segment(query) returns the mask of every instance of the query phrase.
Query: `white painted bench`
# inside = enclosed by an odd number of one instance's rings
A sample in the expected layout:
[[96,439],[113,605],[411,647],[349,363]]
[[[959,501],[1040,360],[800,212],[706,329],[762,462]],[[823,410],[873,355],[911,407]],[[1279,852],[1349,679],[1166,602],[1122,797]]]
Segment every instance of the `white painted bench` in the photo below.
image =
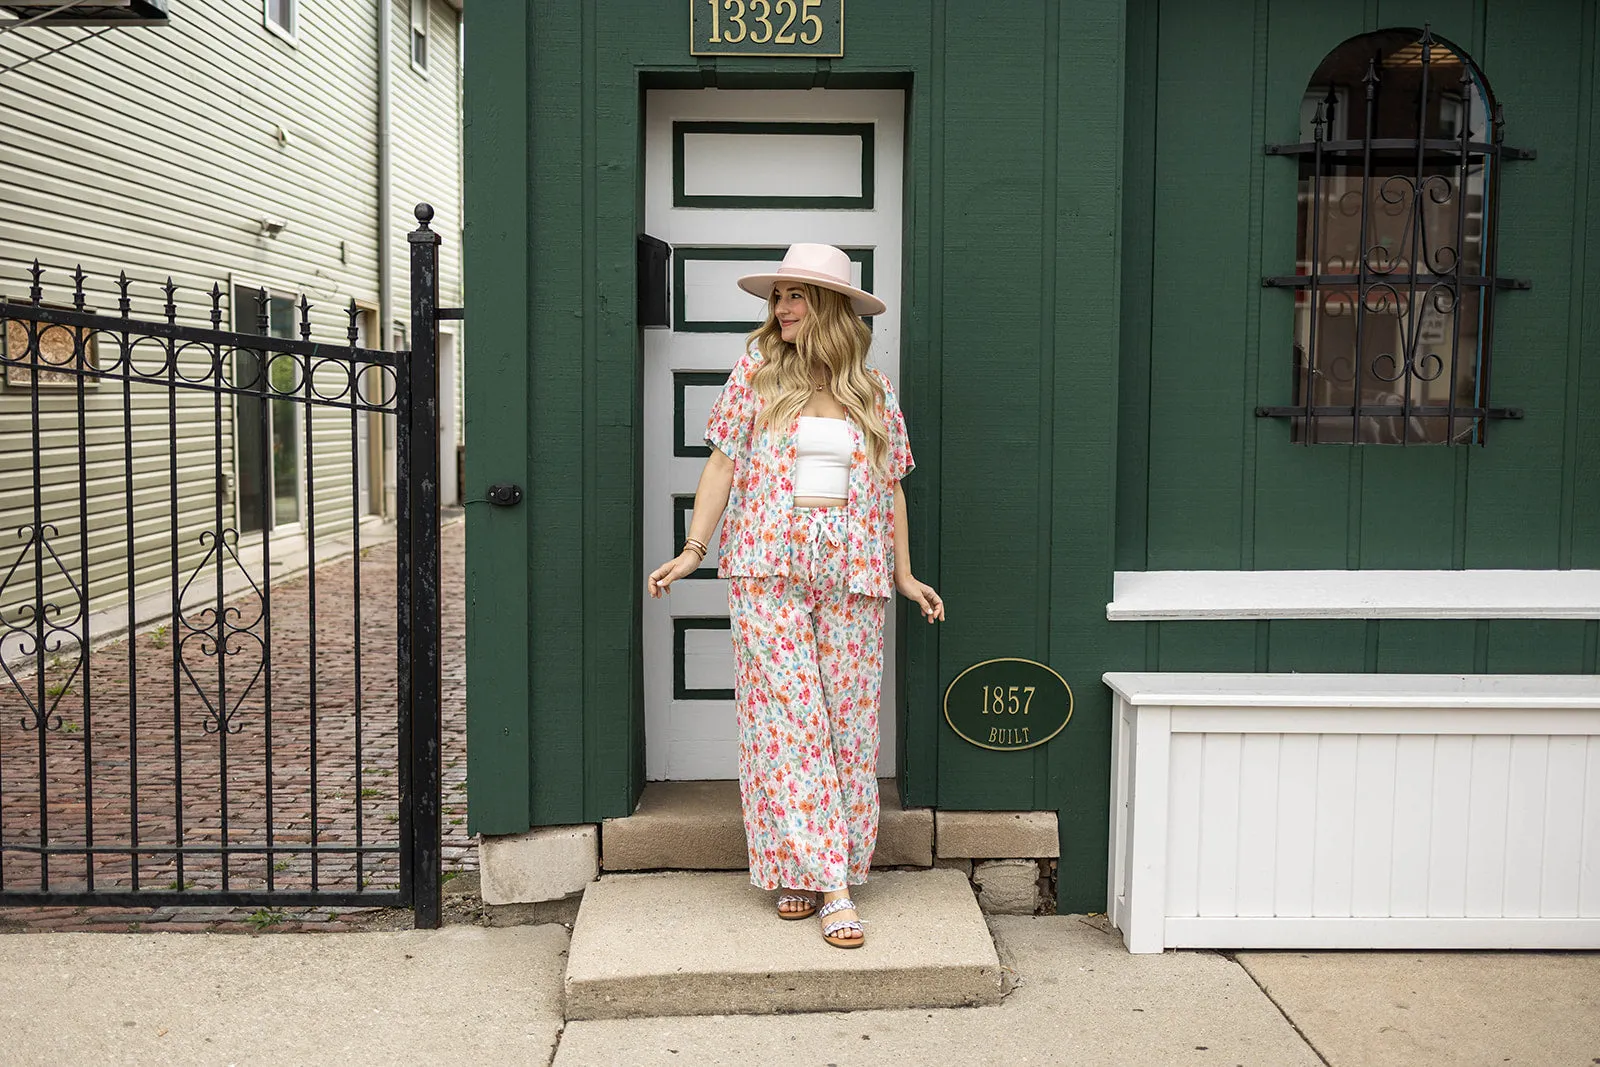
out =
[[1600,949],[1600,679],[1591,676],[1108,673],[1103,678],[1114,694],[1108,912],[1131,952],[1158,952],[1170,947],[1270,948]]

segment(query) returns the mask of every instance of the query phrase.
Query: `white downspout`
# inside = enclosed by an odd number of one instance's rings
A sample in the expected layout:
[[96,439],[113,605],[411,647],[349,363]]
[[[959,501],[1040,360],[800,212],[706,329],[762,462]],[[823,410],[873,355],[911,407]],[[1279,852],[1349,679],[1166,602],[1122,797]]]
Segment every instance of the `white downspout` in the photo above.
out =
[[377,237],[379,284],[379,335],[374,341],[374,348],[386,349],[392,346],[394,314],[394,286],[392,257],[391,116],[392,101],[391,82],[392,0],[378,0],[378,104],[377,127],[378,154]]

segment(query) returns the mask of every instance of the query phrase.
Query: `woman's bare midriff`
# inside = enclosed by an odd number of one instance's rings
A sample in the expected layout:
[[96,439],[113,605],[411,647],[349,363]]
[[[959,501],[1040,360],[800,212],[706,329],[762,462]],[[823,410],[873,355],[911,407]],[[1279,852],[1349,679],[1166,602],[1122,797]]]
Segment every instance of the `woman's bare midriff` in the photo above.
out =
[[792,504],[797,508],[830,508],[847,506],[847,501],[843,499],[802,496],[795,496]]

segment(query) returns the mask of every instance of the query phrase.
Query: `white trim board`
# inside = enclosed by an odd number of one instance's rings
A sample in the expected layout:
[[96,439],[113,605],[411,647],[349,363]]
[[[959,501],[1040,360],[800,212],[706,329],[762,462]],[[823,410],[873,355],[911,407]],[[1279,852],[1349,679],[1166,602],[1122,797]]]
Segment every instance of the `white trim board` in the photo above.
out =
[[1383,917],[1221,917],[1167,916],[1164,920],[1164,946],[1174,948],[1289,949],[1311,947],[1326,950],[1353,949],[1544,950],[1591,950],[1600,948],[1600,919],[1584,917],[1549,918]]
[[1600,570],[1479,570],[1128,571],[1117,571],[1106,618],[1111,621],[1300,619],[1600,619]]
[[1101,677],[1108,687],[1130,705],[1163,707],[1174,710],[1196,708],[1246,709],[1337,708],[1412,709],[1557,709],[1600,710],[1600,679],[1592,675],[1500,675],[1243,673],[1108,672]]

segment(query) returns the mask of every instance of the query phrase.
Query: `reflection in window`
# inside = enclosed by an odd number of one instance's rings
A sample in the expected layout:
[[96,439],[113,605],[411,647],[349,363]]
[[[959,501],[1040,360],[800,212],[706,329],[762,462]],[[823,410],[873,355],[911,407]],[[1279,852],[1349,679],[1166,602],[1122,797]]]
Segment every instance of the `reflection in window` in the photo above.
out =
[[[235,354],[234,384],[243,391],[235,397],[234,445],[236,453],[238,520],[240,532],[261,532],[299,521],[301,414],[295,401],[277,397],[294,396],[302,387],[299,362],[290,356],[240,348]],[[261,300],[259,290],[235,287],[235,331],[243,333],[261,333],[280,338],[294,338],[295,306],[289,297],[268,295],[265,332],[261,328]]]
[[1488,359],[1494,282],[1493,222],[1499,152],[1498,119],[1487,83],[1468,57],[1424,31],[1401,29],[1363,35],[1338,46],[1318,67],[1301,102],[1301,144],[1278,150],[1299,156],[1297,278],[1275,280],[1295,287],[1294,409],[1271,409],[1263,413],[1291,416],[1295,441],[1385,444],[1481,442],[1487,409]]

